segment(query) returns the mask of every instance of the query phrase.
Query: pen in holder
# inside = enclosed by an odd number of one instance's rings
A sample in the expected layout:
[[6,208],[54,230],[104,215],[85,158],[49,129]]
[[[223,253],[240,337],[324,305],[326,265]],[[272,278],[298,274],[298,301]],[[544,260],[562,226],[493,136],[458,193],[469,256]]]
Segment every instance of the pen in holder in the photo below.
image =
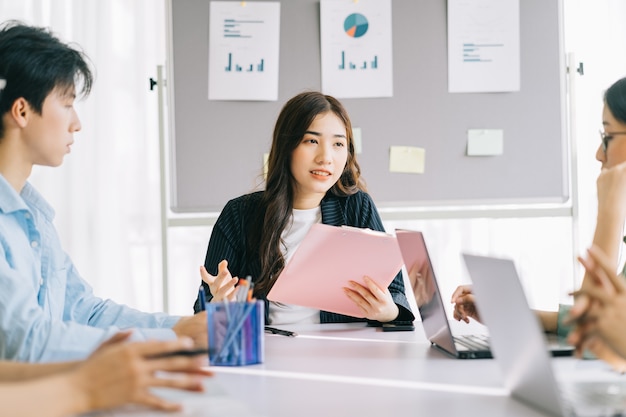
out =
[[210,365],[223,366],[238,366],[262,363],[264,359],[264,302],[259,300],[252,302],[219,302],[206,304],[208,324],[208,339],[210,348],[209,359]]

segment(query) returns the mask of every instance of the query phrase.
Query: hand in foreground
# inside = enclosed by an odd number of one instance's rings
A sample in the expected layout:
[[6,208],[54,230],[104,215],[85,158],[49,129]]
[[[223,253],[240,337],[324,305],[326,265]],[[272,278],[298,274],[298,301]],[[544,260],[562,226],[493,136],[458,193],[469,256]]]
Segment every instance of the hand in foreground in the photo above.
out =
[[469,317],[481,322],[479,313],[475,303],[475,298],[473,294],[471,285],[461,285],[456,288],[451,298],[451,302],[455,304],[454,309],[454,318],[458,321],[462,320],[469,324]]
[[399,309],[393,300],[388,288],[380,288],[376,282],[366,275],[364,278],[365,286],[353,281],[349,282],[350,287],[344,287],[344,292],[363,312],[364,317],[370,320],[375,320],[381,322],[388,322],[397,318],[399,314]]
[[218,302],[222,301],[226,298],[230,301],[234,301],[235,292],[234,289],[238,281],[238,277],[232,277],[227,267],[229,262],[226,260],[222,260],[218,265],[218,272],[217,276],[210,275],[204,266],[199,267],[202,280],[208,285],[213,297],[211,302]]
[[569,319],[575,321],[576,327],[570,334],[568,341],[577,347],[577,354],[588,345],[594,346],[594,338],[597,338],[622,357],[626,359],[626,334],[623,330],[626,325],[626,285],[623,278],[615,273],[607,256],[599,248],[592,246],[588,251],[588,259],[579,258],[590,278],[584,288],[574,294],[578,296],[583,295],[587,297],[586,308],[576,311],[577,315],[571,315]]
[[[152,341],[132,343],[123,343],[124,338],[113,336],[115,340],[107,342],[86,360],[75,368],[68,376],[76,394],[73,398],[82,404],[81,410],[96,410],[114,407],[130,403],[142,405],[158,409],[171,411],[180,409],[180,405],[161,399],[149,391],[153,387],[164,387],[195,391],[202,391],[202,377],[211,376],[211,372],[201,369],[206,360],[203,356],[189,357],[182,356],[158,357],[169,352],[192,348],[193,342],[187,338],[170,341]],[[158,371],[173,372],[177,375],[157,375]]]

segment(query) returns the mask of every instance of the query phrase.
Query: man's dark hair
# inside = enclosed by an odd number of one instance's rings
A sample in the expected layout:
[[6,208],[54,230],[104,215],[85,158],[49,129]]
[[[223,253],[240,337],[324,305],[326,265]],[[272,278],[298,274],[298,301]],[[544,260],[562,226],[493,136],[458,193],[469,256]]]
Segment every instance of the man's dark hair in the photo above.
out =
[[4,87],[0,92],[0,139],[4,134],[4,128],[1,118],[11,107],[17,98],[24,98],[36,113],[41,114],[42,108],[45,99],[55,88],[67,93],[75,93],[82,96],[88,95],[92,87],[93,77],[87,57],[82,51],[59,40],[49,29],[26,25],[18,21],[8,21],[0,24],[0,79],[4,79]]

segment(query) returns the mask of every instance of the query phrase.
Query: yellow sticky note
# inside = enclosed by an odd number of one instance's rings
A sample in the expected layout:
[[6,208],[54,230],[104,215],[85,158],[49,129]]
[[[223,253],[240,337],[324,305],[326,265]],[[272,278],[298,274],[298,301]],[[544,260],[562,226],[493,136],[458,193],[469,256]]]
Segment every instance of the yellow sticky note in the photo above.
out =
[[353,140],[355,151],[356,154],[360,154],[362,151],[362,135],[361,128],[355,127],[353,127],[352,130],[353,136]]
[[268,167],[268,165],[269,153],[264,153],[263,156],[263,175],[265,180],[267,179]]
[[406,173],[418,173],[416,174],[424,173],[425,163],[425,152],[424,148],[404,146],[390,146],[389,172]]

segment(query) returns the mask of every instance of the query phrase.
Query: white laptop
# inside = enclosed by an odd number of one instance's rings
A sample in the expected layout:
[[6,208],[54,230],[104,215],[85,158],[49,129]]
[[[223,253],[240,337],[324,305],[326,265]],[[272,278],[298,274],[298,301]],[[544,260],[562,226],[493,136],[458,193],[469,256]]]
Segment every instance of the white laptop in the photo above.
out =
[[490,342],[494,355],[502,370],[506,386],[514,397],[530,405],[556,416],[622,416],[626,407],[626,378],[608,374],[605,381],[575,381],[558,385],[546,347],[546,338],[539,321],[528,305],[513,262],[510,260],[462,254],[473,283],[473,288],[482,319],[489,328]]

